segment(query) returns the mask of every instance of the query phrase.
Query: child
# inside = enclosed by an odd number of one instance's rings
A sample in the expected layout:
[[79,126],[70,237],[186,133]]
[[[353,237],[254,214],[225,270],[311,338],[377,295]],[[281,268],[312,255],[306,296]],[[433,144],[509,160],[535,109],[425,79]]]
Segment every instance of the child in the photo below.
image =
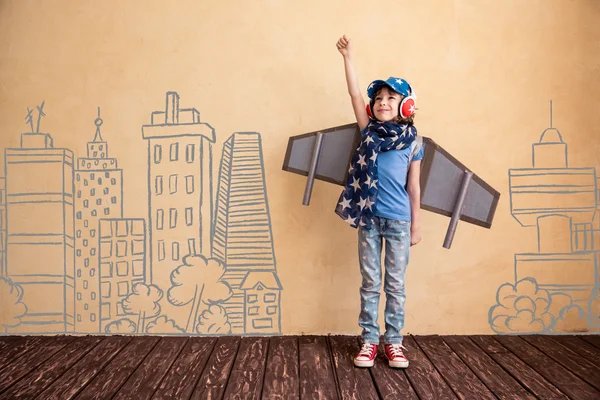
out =
[[[362,328],[362,346],[353,363],[359,367],[373,367],[379,342],[378,310],[382,272],[381,263],[382,243],[385,238],[385,277],[384,290],[386,294],[384,348],[390,367],[408,368],[408,361],[402,350],[403,336],[399,333],[404,324],[405,283],[404,279],[409,257],[409,247],[421,242],[420,219],[420,161],[423,157],[423,149],[413,124],[415,100],[413,90],[405,80],[391,77],[385,81],[377,80],[370,84],[367,91],[370,101],[368,109],[360,92],[353,64],[351,42],[344,34],[336,44],[344,59],[346,80],[353,108],[363,138],[352,160],[347,183],[335,212],[353,227],[358,228],[358,240],[359,260],[362,279],[359,324]],[[418,152],[414,146],[420,146]]]

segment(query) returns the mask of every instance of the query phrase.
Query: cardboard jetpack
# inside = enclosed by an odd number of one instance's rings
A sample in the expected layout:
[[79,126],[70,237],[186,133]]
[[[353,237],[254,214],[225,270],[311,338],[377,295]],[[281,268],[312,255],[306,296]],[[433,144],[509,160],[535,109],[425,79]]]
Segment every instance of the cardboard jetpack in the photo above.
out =
[[[500,195],[498,191],[493,188],[430,138],[422,137],[424,149],[424,157],[421,163],[420,183],[421,187],[421,209],[450,217],[450,221],[443,244],[443,248],[450,248],[459,220],[486,228],[491,228],[492,223]],[[348,175],[348,168],[353,154],[361,140],[361,135],[357,122],[290,137],[282,169],[289,172],[307,176],[303,202],[304,206],[309,204],[314,182],[317,179],[344,186]]]

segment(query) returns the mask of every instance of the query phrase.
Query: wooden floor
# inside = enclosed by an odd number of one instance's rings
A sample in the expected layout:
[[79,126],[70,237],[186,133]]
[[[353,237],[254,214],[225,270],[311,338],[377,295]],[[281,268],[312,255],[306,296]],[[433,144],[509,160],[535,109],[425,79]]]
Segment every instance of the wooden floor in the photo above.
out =
[[219,399],[223,398],[268,399],[446,399],[454,398],[477,399],[509,398],[514,399],[600,399],[600,336],[410,336],[405,338],[406,353],[411,363],[407,370],[390,369],[381,353],[372,369],[355,368],[351,360],[358,348],[358,338],[345,336],[257,337],[195,337],[61,336],[51,337],[29,336],[0,336],[0,399],[36,398],[43,399]]

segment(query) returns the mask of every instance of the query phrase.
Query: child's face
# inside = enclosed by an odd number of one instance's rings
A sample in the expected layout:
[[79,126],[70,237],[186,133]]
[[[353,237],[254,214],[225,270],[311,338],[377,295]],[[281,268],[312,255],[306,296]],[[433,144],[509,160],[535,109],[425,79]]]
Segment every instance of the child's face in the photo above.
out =
[[398,110],[401,99],[401,95],[390,89],[384,86],[375,96],[375,100],[373,108],[373,113],[376,118],[381,121],[385,122],[394,120],[398,115]]

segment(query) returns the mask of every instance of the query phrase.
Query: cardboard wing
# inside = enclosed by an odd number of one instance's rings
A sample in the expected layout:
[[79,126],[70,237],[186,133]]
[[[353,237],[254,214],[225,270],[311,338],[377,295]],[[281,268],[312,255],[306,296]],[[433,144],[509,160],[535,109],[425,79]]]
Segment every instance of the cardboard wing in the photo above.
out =
[[[421,163],[421,209],[447,216],[451,218],[444,242],[444,248],[450,248],[453,237],[459,220],[490,229],[500,196],[498,191],[493,188],[430,138],[423,137],[424,149],[424,157]],[[314,180],[318,179],[344,186],[348,173],[350,160],[361,139],[358,124],[354,123],[290,137],[283,165],[283,170],[308,176],[303,201],[304,206],[309,204]]]
[[[318,152],[314,178],[344,186],[348,173],[348,168],[353,152],[357,148],[361,138],[358,124],[355,123],[290,137],[283,165],[283,170],[303,175],[308,176],[314,152]],[[304,205],[309,205],[307,200]]]

